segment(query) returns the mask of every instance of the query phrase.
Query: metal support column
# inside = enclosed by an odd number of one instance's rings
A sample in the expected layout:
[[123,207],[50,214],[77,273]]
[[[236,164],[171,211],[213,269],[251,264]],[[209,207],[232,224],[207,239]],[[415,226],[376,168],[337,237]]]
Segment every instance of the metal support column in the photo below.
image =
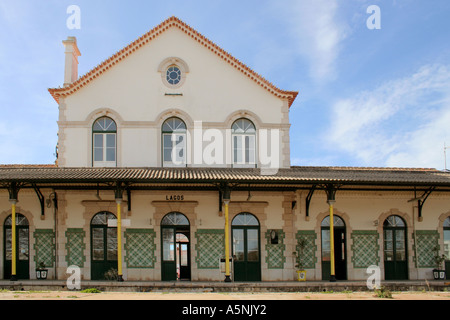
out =
[[16,182],[12,182],[8,188],[9,194],[9,200],[11,204],[11,209],[12,213],[11,218],[11,228],[12,240],[11,244],[12,250],[11,273],[10,281],[17,281],[17,252],[16,229],[16,206],[18,198],[19,187]]
[[329,206],[330,231],[330,263],[331,267],[330,276],[330,282],[336,282],[335,269],[335,261],[334,246],[335,248],[334,239],[334,214],[333,210],[334,210],[335,197],[336,189],[334,185],[327,185],[325,191],[326,189],[327,197],[327,202]]
[[225,185],[223,192],[223,198],[225,213],[224,212],[225,220],[225,282],[231,282],[230,263],[230,238],[229,215],[229,205],[231,196],[231,192],[229,186]]

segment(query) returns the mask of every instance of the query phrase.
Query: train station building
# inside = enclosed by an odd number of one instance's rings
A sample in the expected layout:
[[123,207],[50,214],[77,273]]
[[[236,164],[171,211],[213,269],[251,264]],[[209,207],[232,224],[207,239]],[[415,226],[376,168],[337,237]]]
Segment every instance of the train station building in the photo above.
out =
[[59,109],[58,153],[55,164],[37,165],[0,165],[0,279],[36,279],[36,268],[48,269],[47,279],[67,280],[67,267],[78,266],[84,280],[104,280],[112,277],[120,281],[296,281],[298,269],[306,270],[306,281],[365,280],[368,266],[379,266],[383,280],[432,280],[437,256],[447,256],[442,265],[449,275],[450,243],[450,173],[434,169],[408,168],[318,167],[291,166],[289,130],[295,119],[290,119],[289,110],[299,92],[282,90],[274,85],[178,18],[171,17],[83,75],[78,76],[78,58],[81,54],[76,38],[70,37],[63,41],[65,59],[64,82],[60,87],[48,89]]

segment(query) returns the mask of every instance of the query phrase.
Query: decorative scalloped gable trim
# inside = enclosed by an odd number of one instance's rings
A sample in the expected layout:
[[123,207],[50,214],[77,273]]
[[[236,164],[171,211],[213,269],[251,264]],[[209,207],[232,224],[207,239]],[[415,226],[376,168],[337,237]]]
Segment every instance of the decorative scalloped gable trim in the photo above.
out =
[[63,88],[52,88],[48,89],[53,98],[59,103],[59,98],[67,96],[72,94],[88,84],[118,63],[172,27],[177,27],[186,34],[238,70],[262,87],[280,99],[287,99],[290,107],[299,93],[295,91],[285,91],[278,88],[267,80],[214,43],[185,23],[176,17],[172,16],[127,46],[122,49],[68,86]]

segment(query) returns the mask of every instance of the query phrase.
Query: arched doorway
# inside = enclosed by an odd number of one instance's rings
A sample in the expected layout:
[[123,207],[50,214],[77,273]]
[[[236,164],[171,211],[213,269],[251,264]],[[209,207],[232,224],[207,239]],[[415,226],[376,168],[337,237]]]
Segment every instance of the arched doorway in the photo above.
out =
[[113,214],[107,211],[98,213],[92,218],[90,226],[91,226],[91,280],[106,280],[106,273],[112,270],[117,270],[118,263],[117,256],[117,227],[108,227],[108,220],[117,220],[116,216]]
[[447,280],[450,276],[450,217],[447,217],[443,225],[444,245],[444,253],[446,258],[445,263],[445,267],[447,278]]
[[191,279],[190,257],[190,224],[188,218],[179,212],[173,212],[166,215],[161,222],[161,238],[162,250],[161,275],[162,281],[189,280]]
[[[30,278],[29,273],[29,223],[27,219],[24,215],[17,213],[16,217],[16,273],[17,279],[21,279],[25,280]],[[12,270],[12,217],[11,215],[6,218],[4,225],[4,279],[10,279]]]
[[407,230],[405,221],[400,217],[396,215],[392,215],[385,220],[383,225],[384,241],[384,256],[385,280],[408,280],[407,252]]
[[[335,215],[333,216],[334,232],[334,246],[335,274],[336,280],[346,280],[347,278],[346,232],[346,228],[345,223],[341,217]],[[330,217],[328,216],[323,219],[321,224],[322,250],[322,280],[329,280],[331,272],[331,249],[330,226]]]
[[233,274],[234,281],[261,281],[260,243],[260,225],[258,219],[253,215],[249,213],[240,213],[232,220],[232,236]]

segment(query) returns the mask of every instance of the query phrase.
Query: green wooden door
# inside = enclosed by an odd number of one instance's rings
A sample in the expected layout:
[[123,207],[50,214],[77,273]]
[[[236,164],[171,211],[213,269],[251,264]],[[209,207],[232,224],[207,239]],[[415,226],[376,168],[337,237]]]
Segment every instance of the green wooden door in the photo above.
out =
[[406,225],[403,220],[403,219],[397,216],[389,216],[384,223],[384,256],[385,280],[408,280],[407,252],[407,240]]
[[172,227],[162,226],[162,267],[161,271],[162,281],[173,281],[177,280],[176,259],[176,228]]
[[260,243],[260,230],[259,223],[253,215],[244,213],[235,217],[232,224],[232,232],[233,277],[234,281],[261,281]]
[[[20,214],[16,214],[16,279],[26,280],[30,278],[29,271],[29,226],[27,218]],[[12,222],[11,215],[6,220],[4,226],[4,279],[10,279],[12,271]]]
[[108,220],[116,220],[116,217],[112,213],[106,212],[101,212],[94,216],[91,222],[91,280],[114,280],[107,278],[107,273],[118,268],[117,251],[117,227],[108,227]]
[[261,281],[261,275],[260,268],[261,270],[259,243],[259,228],[244,227],[242,228],[233,228],[233,244],[234,253],[233,251],[234,265],[234,281]]

